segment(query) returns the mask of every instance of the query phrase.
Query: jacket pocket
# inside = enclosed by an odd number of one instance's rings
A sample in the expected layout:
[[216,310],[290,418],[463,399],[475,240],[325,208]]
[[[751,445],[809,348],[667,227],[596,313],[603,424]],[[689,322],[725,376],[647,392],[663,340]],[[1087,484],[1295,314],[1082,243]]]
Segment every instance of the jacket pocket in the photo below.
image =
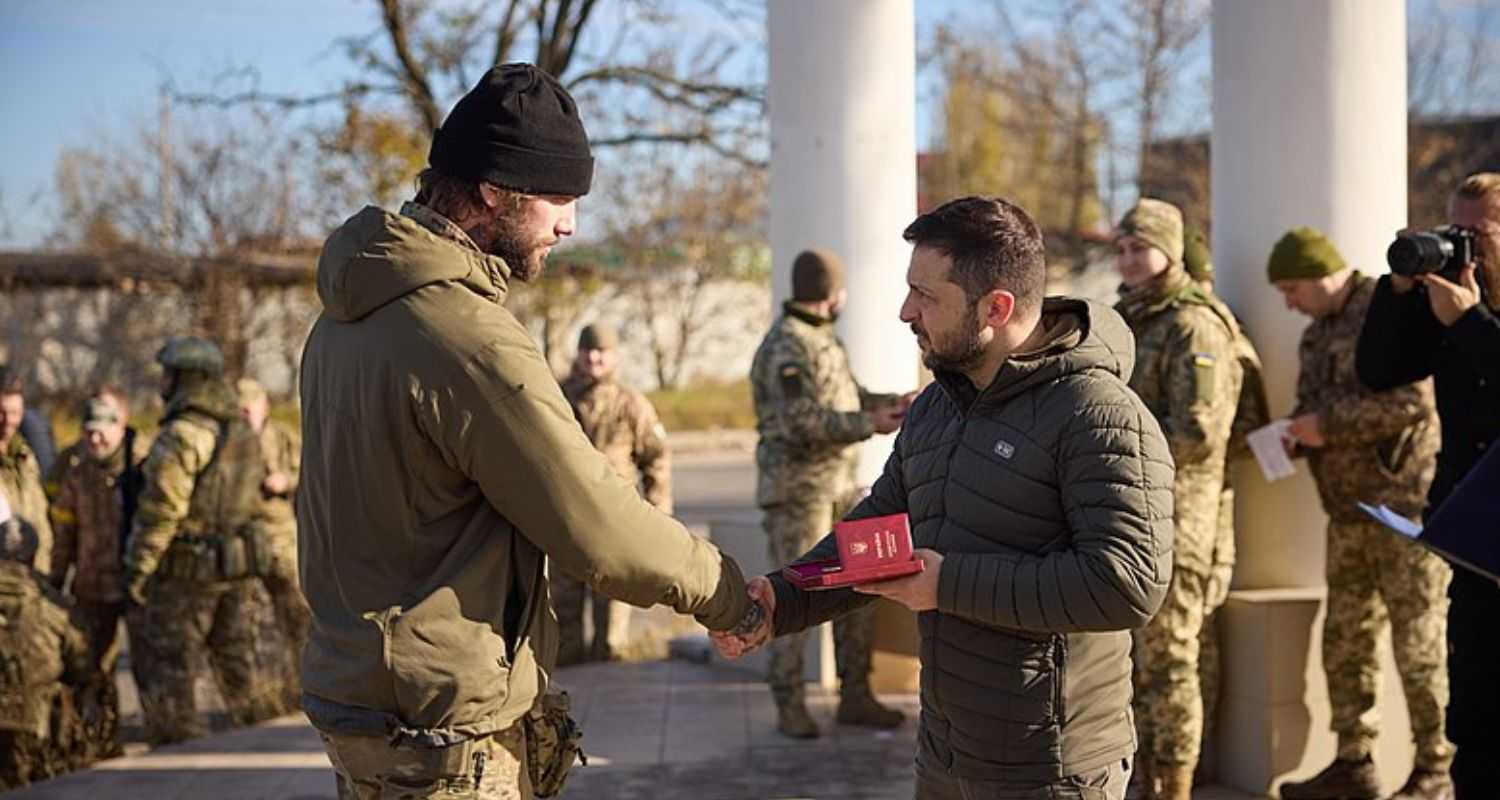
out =
[[1378,441],[1375,447],[1378,467],[1390,478],[1398,478],[1409,462],[1420,436],[1425,432],[1427,422],[1401,430],[1400,434]]

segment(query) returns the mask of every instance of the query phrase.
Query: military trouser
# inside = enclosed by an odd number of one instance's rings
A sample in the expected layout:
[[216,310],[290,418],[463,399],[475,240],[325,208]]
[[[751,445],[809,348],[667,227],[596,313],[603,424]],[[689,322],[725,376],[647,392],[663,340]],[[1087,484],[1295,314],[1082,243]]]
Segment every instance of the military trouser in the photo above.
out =
[[[559,626],[559,645],[557,664],[563,666],[588,660],[607,661],[616,657],[629,642],[629,624],[632,607],[593,590],[585,583],[556,570],[551,576],[551,595]],[[585,599],[589,599],[592,606],[593,636],[591,643],[585,643],[583,625]]]
[[[802,556],[832,530],[832,526],[853,506],[853,494],[838,498],[798,500],[764,508],[763,526],[768,536],[770,561],[774,567],[780,567]],[[874,606],[868,606],[835,619],[833,623],[836,662],[841,692],[845,696],[857,696],[869,693],[870,651]],[[774,638],[769,644],[770,658],[768,682],[779,704],[793,700],[800,701],[803,688],[803,656],[808,633],[804,632]]]
[[335,772],[339,800],[424,800],[429,797],[450,800],[529,800],[533,795],[525,763],[524,727],[519,723],[502,731],[445,748],[395,747],[386,738],[319,732]]
[[55,693],[47,703],[47,736],[43,737],[33,733],[0,730],[0,790],[15,788],[83,768],[94,762],[101,755],[96,726],[89,726],[79,714],[77,694],[72,686],[57,686]]
[[298,707],[300,703],[300,658],[307,641],[311,625],[311,612],[300,586],[298,575],[295,527],[290,536],[282,535],[275,538],[273,547],[274,555],[270,569],[261,579],[272,604],[279,631],[284,641],[285,661],[281,664],[282,706],[289,709]]
[[250,580],[202,581],[157,575],[147,590],[147,606],[141,610],[143,633],[131,639],[133,648],[138,640],[144,651],[148,679],[140,693],[147,738],[153,745],[179,741],[208,732],[198,717],[195,693],[196,666],[206,657],[221,695],[235,725],[249,725],[275,715],[280,710],[276,687],[264,684],[257,668],[255,624],[251,607],[254,587]]
[[1390,622],[1392,648],[1405,697],[1416,747],[1416,767],[1446,771],[1455,751],[1444,735],[1444,715],[1449,693],[1446,653],[1447,588],[1452,572],[1442,560],[1421,547],[1388,533],[1378,522],[1330,522],[1326,565],[1328,592],[1322,651],[1332,711],[1332,728],[1338,736],[1338,758],[1360,760],[1371,753],[1381,724],[1375,704],[1381,677],[1377,644],[1382,629]]
[[1222,662],[1219,627],[1220,619],[1219,611],[1227,600],[1232,581],[1235,556],[1234,527],[1234,490],[1230,484],[1230,476],[1226,474],[1225,488],[1221,492],[1217,531],[1212,564],[1205,592],[1206,611],[1199,639],[1199,678],[1203,709],[1203,730],[1200,754],[1206,753],[1214,734],[1221,690]]
[[1200,756],[1204,708],[1199,675],[1200,637],[1208,611],[1210,576],[1176,566],[1162,606],[1146,626],[1137,632],[1135,652],[1136,695],[1134,699],[1140,759],[1165,767],[1194,769]]
[[114,680],[120,651],[119,624],[126,615],[128,604],[124,601],[110,603],[79,600],[76,606],[83,623],[90,650],[107,681],[103,686],[99,701],[98,747],[101,754],[107,757],[117,755],[120,750],[118,730],[119,720],[119,699]]

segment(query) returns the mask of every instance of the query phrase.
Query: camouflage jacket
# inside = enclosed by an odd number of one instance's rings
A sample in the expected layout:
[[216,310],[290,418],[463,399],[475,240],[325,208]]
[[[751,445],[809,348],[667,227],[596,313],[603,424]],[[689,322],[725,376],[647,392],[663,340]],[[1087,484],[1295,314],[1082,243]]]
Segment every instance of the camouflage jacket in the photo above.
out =
[[296,522],[294,500],[300,473],[301,440],[299,434],[291,427],[279,421],[267,419],[259,435],[261,448],[265,458],[267,474],[282,473],[288,478],[288,486],[284,493],[278,494],[263,493],[262,512],[273,533],[295,536]]
[[82,625],[76,611],[47,585],[40,574],[17,562],[0,560],[0,731],[29,734],[44,740],[50,736],[52,704],[65,685],[80,686],[90,681],[95,673]]
[[864,411],[896,400],[893,396],[867,393],[852,376],[846,352],[830,321],[788,302],[782,315],[772,326],[755,354],[750,375],[759,436],[756,457],[758,470],[757,503],[764,508],[796,498],[837,497],[854,489],[857,450],[851,446],[874,435],[874,426]]
[[598,382],[574,373],[561,384],[564,394],[587,437],[608,459],[618,473],[640,488],[643,498],[665,513],[672,514],[671,473],[670,454],[665,430],[658,418],[656,410],[644,395],[619,383],[612,375]]
[[[159,568],[168,548],[179,535],[212,538],[237,532],[230,529],[250,520],[258,511],[259,488],[266,474],[264,460],[256,440],[251,463],[236,463],[221,452],[229,440],[256,436],[239,417],[237,397],[225,382],[214,378],[180,391],[169,400],[162,426],[143,467],[145,482],[133,523],[125,561],[126,589],[142,585]],[[213,463],[225,480],[206,491],[200,491],[199,482]]]
[[1360,521],[1365,519],[1355,502],[1389,505],[1392,509],[1413,517],[1421,512],[1434,472],[1440,436],[1431,381],[1426,379],[1378,393],[1361,384],[1355,370],[1356,347],[1377,281],[1356,271],[1351,278],[1351,289],[1341,308],[1309,325],[1300,339],[1296,410],[1293,416],[1316,412],[1326,444],[1323,448],[1299,448],[1299,453],[1307,456],[1326,512],[1336,521]]
[[0,453],[0,493],[5,496],[23,537],[36,542],[36,551],[32,566],[43,575],[51,575],[54,538],[48,515],[48,502],[38,461],[19,433],[12,437],[8,447]]
[[[125,444],[121,444],[112,455],[103,460],[96,459],[88,451],[86,442],[81,440],[64,451],[54,468],[55,479],[51,517],[55,538],[52,579],[55,585],[61,587],[69,569],[75,569],[70,593],[81,600],[99,603],[114,603],[124,599],[122,568],[122,529],[124,510],[124,475],[126,463]],[[140,465],[149,449],[149,440],[137,434],[133,439],[131,462]]]
[[1135,333],[1137,360],[1129,383],[1161,425],[1176,466],[1174,518],[1176,530],[1173,565],[1205,575],[1212,566],[1231,430],[1240,401],[1243,370],[1240,360],[1238,325],[1223,306],[1195,285],[1177,265],[1145,286],[1125,293],[1117,307]]

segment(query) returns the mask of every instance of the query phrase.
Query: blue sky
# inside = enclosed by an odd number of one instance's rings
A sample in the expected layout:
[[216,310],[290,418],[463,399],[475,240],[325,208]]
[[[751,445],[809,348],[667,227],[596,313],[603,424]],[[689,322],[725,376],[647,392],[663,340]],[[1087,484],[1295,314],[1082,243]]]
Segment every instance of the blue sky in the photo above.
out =
[[[54,163],[60,148],[114,135],[150,120],[156,112],[158,88],[169,75],[186,91],[211,89],[213,78],[233,68],[255,65],[260,74],[260,86],[269,92],[306,93],[330,90],[354,70],[333,42],[340,37],[365,33],[378,27],[372,0],[0,0],[0,215],[0,248],[34,245],[47,225],[42,203],[51,184]],[[916,0],[920,42],[939,21],[974,12],[975,0]],[[938,92],[930,75],[918,86],[918,142],[927,142]],[[1415,0],[1413,13],[1432,3],[1464,7],[1500,3],[1496,0]]]

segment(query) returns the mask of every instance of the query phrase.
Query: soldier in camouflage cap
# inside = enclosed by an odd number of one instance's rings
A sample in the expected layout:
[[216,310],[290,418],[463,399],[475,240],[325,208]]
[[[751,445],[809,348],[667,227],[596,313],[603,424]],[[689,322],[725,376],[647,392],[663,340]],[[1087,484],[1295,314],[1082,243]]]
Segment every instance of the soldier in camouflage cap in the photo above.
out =
[[1412,519],[1419,519],[1433,474],[1440,436],[1432,385],[1429,379],[1379,392],[1364,387],[1355,374],[1354,352],[1376,285],[1375,279],[1348,268],[1335,246],[1320,232],[1306,227],[1293,229],[1277,242],[1268,261],[1268,280],[1283,294],[1287,306],[1313,319],[1300,338],[1297,402],[1289,432],[1297,454],[1306,455],[1328,517],[1326,573],[1328,590],[1322,649],[1338,749],[1335,762],[1310,780],[1281,785],[1281,797],[1293,800],[1380,798],[1378,775],[1371,756],[1380,725],[1375,703],[1380,671],[1377,641],[1389,619],[1392,645],[1417,749],[1414,768],[1405,786],[1392,797],[1401,800],[1452,797],[1448,772],[1455,750],[1444,735],[1448,680],[1445,640],[1449,567],[1437,556],[1382,529],[1358,509],[1357,502],[1386,505]]
[[[835,335],[833,321],[847,300],[842,262],[827,250],[808,250],[797,256],[792,268],[792,297],[756,351],[750,375],[760,437],[756,453],[758,471],[757,492],[773,566],[790,563],[816,544],[853,505],[856,498],[857,443],[877,434],[896,431],[911,397],[869,393],[853,377],[843,345]],[[877,704],[869,689],[871,606],[833,621],[841,696],[838,721],[889,728],[901,724],[901,713]],[[793,738],[815,738],[820,732],[805,708],[802,677],[805,634],[796,634],[772,641],[769,681],[779,712],[778,730]]]
[[[149,449],[149,441],[128,426],[128,407],[121,391],[107,387],[95,392],[84,404],[83,438],[61,453],[48,491],[52,496],[51,518],[56,537],[52,583],[60,590],[67,584],[85,626],[91,648],[105,673],[113,676],[119,651],[118,626],[128,611],[124,590],[122,555],[124,542],[140,489],[141,465]],[[105,697],[107,749],[114,750],[118,707],[117,698],[112,690]]]
[[269,397],[263,386],[253,379],[243,377],[236,383],[241,416],[259,438],[266,465],[267,474],[261,485],[262,532],[269,555],[269,566],[260,577],[270,599],[280,633],[286,645],[284,651],[282,704],[288,708],[297,708],[300,703],[300,660],[311,623],[311,613],[299,583],[297,553],[297,525],[294,504],[300,470],[301,435],[291,426],[271,418]]
[[[637,488],[646,500],[665,513],[672,514],[671,468],[670,453],[665,431],[651,402],[641,393],[619,381],[616,376],[620,340],[615,328],[598,323],[582,328],[571,373],[560,385],[586,436],[606,456],[615,470]],[[611,660],[628,641],[630,606],[589,590],[586,584],[562,573],[552,574],[553,599],[561,630],[557,662],[560,666],[585,660]],[[584,597],[592,597],[593,640],[586,648],[582,630]]]
[[250,533],[260,513],[260,491],[267,472],[258,437],[240,417],[235,391],[222,379],[223,359],[216,346],[199,338],[170,340],[157,356],[163,368],[162,393],[167,403],[161,429],[143,468],[144,485],[127,546],[124,571],[126,596],[136,605],[128,622],[140,630],[141,653],[151,677],[141,694],[148,739],[160,745],[205,733],[197,714],[194,689],[196,665],[206,656],[233,720],[246,725],[276,713],[279,701],[258,678],[252,578],[261,559]]
[[31,567],[37,545],[34,529],[21,527],[0,492],[0,792],[88,765],[99,755],[94,722],[98,720],[97,694],[106,681],[99,671],[76,610]]
[[1213,575],[1230,438],[1244,377],[1236,347],[1241,334],[1232,314],[1192,280],[1183,267],[1183,230],[1180,210],[1165,202],[1144,197],[1122,220],[1116,234],[1117,268],[1124,282],[1117,307],[1136,335],[1137,359],[1129,383],[1160,422],[1175,461],[1173,578],[1166,601],[1137,639],[1136,661],[1138,689],[1135,705],[1140,744],[1139,773],[1149,793],[1167,800],[1188,800],[1200,752],[1204,711],[1199,674],[1200,637],[1216,591]]

